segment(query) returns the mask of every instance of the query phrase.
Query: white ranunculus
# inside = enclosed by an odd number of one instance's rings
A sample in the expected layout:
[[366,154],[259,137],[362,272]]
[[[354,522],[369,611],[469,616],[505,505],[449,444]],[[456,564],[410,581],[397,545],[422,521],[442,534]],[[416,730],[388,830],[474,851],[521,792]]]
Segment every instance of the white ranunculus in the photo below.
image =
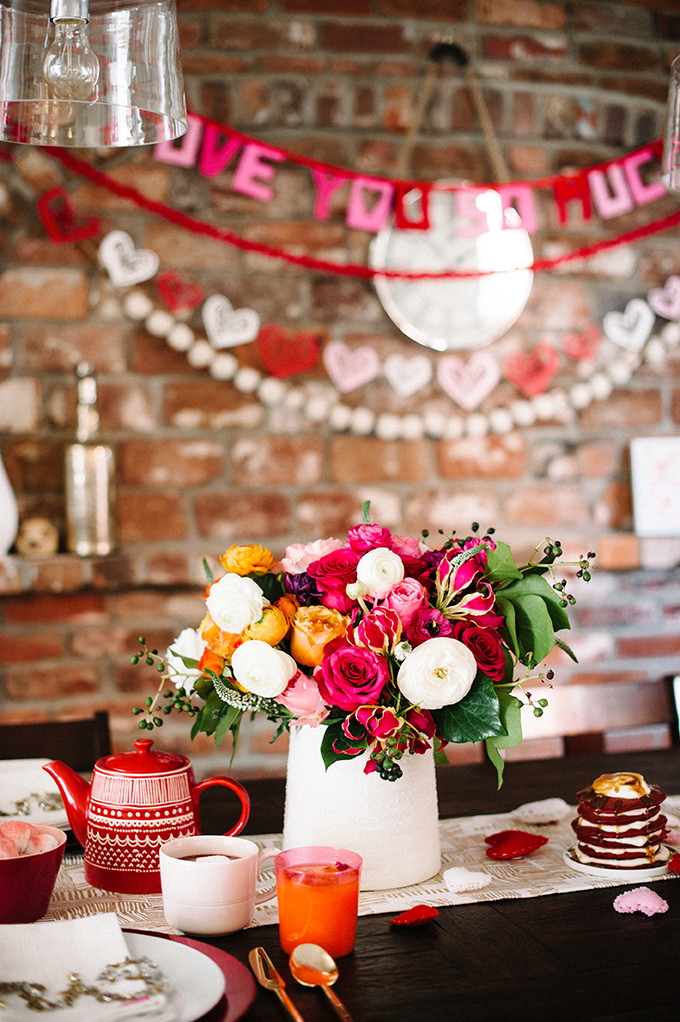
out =
[[206,601],[207,610],[213,622],[223,631],[237,635],[250,625],[260,620],[264,608],[269,602],[258,585],[253,579],[233,573],[228,573],[211,585]]
[[204,651],[206,644],[201,635],[199,630],[189,627],[182,630],[166,652],[165,659],[166,664],[169,669],[169,679],[179,688],[183,688],[188,692],[193,691],[195,682],[201,675],[201,671],[186,666],[181,657],[199,661]]
[[477,671],[477,665],[473,654],[462,642],[449,637],[439,636],[430,639],[413,649],[403,662],[397,674],[397,685],[404,696],[414,705],[431,710],[458,703],[469,692]]
[[295,660],[288,654],[261,640],[248,640],[236,648],[232,656],[231,665],[236,681],[248,691],[256,695],[268,698],[275,698],[282,693],[298,670]]
[[385,547],[378,547],[369,551],[361,557],[357,565],[357,581],[363,585],[365,593],[372,599],[380,599],[387,595],[391,588],[403,580],[405,573],[404,565],[401,559],[397,554]]

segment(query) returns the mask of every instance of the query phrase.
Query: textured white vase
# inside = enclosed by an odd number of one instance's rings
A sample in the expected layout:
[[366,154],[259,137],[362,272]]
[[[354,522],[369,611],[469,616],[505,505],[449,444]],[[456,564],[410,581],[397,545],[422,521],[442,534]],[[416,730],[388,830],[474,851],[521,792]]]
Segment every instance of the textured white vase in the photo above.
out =
[[406,755],[400,760],[404,775],[394,782],[382,780],[377,773],[363,774],[366,754],[332,764],[326,772],[321,756],[320,747],[325,727],[291,728],[285,801],[283,849],[308,845],[327,845],[355,850],[363,858],[361,890],[379,890],[402,887],[421,882],[435,875],[440,870],[441,858],[436,781],[433,753]]
[[18,511],[17,502],[11,486],[1,456],[0,459],[0,556],[7,554],[16,538],[18,527]]

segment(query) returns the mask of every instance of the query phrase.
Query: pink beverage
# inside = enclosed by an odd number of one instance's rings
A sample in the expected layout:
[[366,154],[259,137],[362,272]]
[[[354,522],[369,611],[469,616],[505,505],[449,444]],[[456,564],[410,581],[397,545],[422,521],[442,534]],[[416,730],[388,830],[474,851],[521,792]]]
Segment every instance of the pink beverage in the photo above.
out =
[[278,854],[275,860],[281,949],[288,954],[300,943],[312,943],[320,945],[333,957],[341,957],[351,952],[354,946],[357,924],[361,857],[348,850],[316,846],[289,850]]

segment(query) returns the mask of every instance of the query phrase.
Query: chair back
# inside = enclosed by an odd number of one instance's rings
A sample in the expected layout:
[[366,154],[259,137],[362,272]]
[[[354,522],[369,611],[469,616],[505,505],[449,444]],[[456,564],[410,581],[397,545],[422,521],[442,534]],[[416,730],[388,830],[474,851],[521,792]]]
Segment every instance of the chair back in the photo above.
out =
[[80,772],[92,770],[95,762],[112,751],[108,711],[98,711],[92,718],[63,721],[45,721],[30,723],[0,725],[0,759],[46,758],[50,760],[60,760]]

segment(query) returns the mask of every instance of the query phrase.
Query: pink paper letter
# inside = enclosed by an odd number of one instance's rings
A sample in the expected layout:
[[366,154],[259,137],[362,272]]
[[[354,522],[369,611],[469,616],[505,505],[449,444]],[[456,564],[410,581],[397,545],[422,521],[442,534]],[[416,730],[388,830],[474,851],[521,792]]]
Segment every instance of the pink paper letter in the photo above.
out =
[[[348,226],[361,230],[375,232],[379,231],[387,222],[391,208],[394,192],[394,187],[391,182],[368,178],[357,177],[353,179],[351,187],[346,220]],[[364,189],[368,189],[378,192],[378,197],[371,211],[367,210],[363,194]]]
[[316,219],[327,220],[330,214],[330,200],[337,190],[349,179],[348,175],[335,175],[327,173],[312,165],[311,172],[316,192],[313,214]]
[[[631,211],[634,207],[633,200],[627,185],[623,168],[620,163],[612,163],[606,172],[598,169],[592,170],[588,173],[588,178],[596,211],[602,219],[608,219]],[[608,177],[611,188],[611,194],[607,184]]]
[[266,159],[278,161],[285,161],[285,155],[282,151],[256,143],[249,143],[245,146],[231,183],[232,189],[263,201],[270,201],[273,196],[273,190],[261,182],[271,181],[276,168],[262,161]]
[[640,165],[649,162],[654,156],[650,148],[643,148],[637,152],[624,157],[622,161],[630,190],[637,206],[642,206],[666,196],[666,189],[660,181],[654,181],[646,185],[640,178],[639,169]]
[[458,233],[463,237],[475,237],[488,232],[489,228],[487,209],[480,207],[477,201],[481,195],[490,189],[464,189],[456,193],[456,203],[457,215],[464,221]]
[[241,140],[235,136],[228,137],[225,143],[220,148],[219,141],[222,134],[221,130],[215,125],[207,123],[205,129],[204,138],[199,161],[199,172],[207,177],[213,177],[220,173],[229,163],[241,147]]
[[154,159],[167,163],[189,168],[195,164],[203,130],[203,119],[188,113],[188,130],[180,139],[177,145],[170,141],[158,142],[154,148]]

